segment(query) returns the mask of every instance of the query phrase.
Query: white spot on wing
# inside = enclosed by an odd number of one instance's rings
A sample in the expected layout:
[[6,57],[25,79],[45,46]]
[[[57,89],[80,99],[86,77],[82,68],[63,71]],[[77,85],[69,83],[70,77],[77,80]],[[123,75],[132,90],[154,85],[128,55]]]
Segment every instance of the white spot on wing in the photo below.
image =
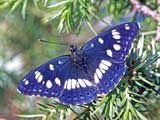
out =
[[106,60],[101,60],[102,63],[110,67],[112,64],[112,63]]
[[112,30],[112,37],[115,39],[120,39],[121,38],[120,33],[116,30]]
[[34,92],[38,90],[34,89],[33,89]]
[[67,86],[67,90],[71,90],[72,83],[71,79],[68,79]]
[[67,80],[66,80],[64,85],[64,89],[68,88],[67,87]]
[[116,35],[120,35],[120,33],[116,30],[112,30],[112,34],[113,36]]
[[35,71],[35,74],[39,73],[37,72],[39,71]]
[[118,43],[120,43],[119,39],[117,42]]
[[37,91],[42,92],[42,90],[40,89]]
[[130,28],[128,24],[125,24],[125,29],[127,30],[131,29]]
[[39,79],[37,78],[42,74],[39,72],[37,72],[35,76],[35,79]]
[[112,57],[112,51],[110,50],[106,50],[108,56]]
[[130,43],[127,41],[125,41],[125,44],[128,45]]
[[117,51],[121,49],[120,45],[116,44],[115,45],[114,43],[113,48]]
[[29,84],[29,81],[27,79],[24,84],[27,85]]
[[120,39],[122,37],[119,35],[114,35],[113,38],[116,39]]
[[77,80],[73,79],[72,80],[72,89],[75,89],[76,87]]
[[43,75],[40,75],[37,80],[39,83],[43,80]]
[[46,83],[46,87],[49,88],[53,87],[52,86],[52,84],[51,80],[48,80]]
[[118,30],[113,29],[112,32],[116,32]]
[[82,79],[78,79],[78,81],[81,87],[86,87],[86,86],[83,80]]
[[94,79],[96,84],[100,82],[98,77],[96,73],[94,75]]
[[[105,71],[105,70],[101,68],[100,67],[100,70],[104,75]],[[103,63],[103,65],[104,65],[104,64]]]
[[83,79],[83,80],[87,86],[92,86],[92,84],[89,80]]
[[62,60],[61,62],[59,59],[58,64],[62,64]]
[[56,77],[55,79],[55,83],[60,86],[61,84],[61,83],[60,79]]
[[99,68],[97,68],[96,71],[96,73],[99,79],[103,78],[102,77],[102,74]]
[[98,42],[101,44],[105,43],[103,42],[105,41],[101,38],[98,38]]
[[95,47],[94,46],[93,42],[91,45],[91,48]]
[[43,81],[42,84],[45,84],[45,81]]
[[49,68],[50,70],[54,70],[54,65],[53,64],[49,64]]
[[[112,63],[106,60],[101,60],[100,65],[99,63],[99,68],[96,69],[94,76],[94,80],[97,85],[100,81],[101,78],[102,80],[103,74],[105,74],[105,73],[109,68],[110,66],[111,68]],[[90,82],[90,81],[89,80],[89,82]],[[91,84],[92,84],[92,83],[91,82]]]
[[131,28],[129,26],[125,26],[125,29],[128,30]]
[[129,35],[128,40],[131,40],[133,38],[130,36]]
[[100,69],[104,70],[108,70],[110,68],[108,66],[102,63],[100,63],[99,66]]
[[80,86],[77,80],[77,88],[80,88]]

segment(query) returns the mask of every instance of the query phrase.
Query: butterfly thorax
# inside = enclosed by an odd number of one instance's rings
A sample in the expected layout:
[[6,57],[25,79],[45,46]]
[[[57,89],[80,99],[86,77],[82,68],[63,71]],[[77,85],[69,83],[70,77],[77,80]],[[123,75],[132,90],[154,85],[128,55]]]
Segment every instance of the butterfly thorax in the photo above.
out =
[[73,61],[73,63],[77,65],[81,68],[86,68],[86,64],[87,65],[85,61],[86,61],[84,56],[81,50],[78,49],[77,46],[73,45],[70,46],[71,57]]

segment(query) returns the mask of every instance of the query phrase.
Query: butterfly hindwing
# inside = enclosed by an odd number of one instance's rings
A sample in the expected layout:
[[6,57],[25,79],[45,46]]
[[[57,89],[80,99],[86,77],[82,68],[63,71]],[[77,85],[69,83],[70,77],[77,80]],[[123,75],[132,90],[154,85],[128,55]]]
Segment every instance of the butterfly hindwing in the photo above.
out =
[[88,66],[88,70],[89,70],[93,77],[94,82],[93,80],[92,82],[97,86],[98,90],[98,94],[108,94],[111,90],[115,88],[117,84],[118,84],[125,73],[126,69],[126,67],[125,62],[119,63],[114,63],[109,61],[105,59],[90,59],[89,62]]
[[85,70],[81,69],[77,66],[73,64],[72,65],[72,70],[71,68],[70,73],[68,77],[65,82],[63,94],[60,96],[59,100],[63,103],[68,105],[71,104],[73,105],[78,104],[83,104],[88,103],[92,101],[96,98],[97,94],[97,88],[92,82],[91,78],[87,72]]

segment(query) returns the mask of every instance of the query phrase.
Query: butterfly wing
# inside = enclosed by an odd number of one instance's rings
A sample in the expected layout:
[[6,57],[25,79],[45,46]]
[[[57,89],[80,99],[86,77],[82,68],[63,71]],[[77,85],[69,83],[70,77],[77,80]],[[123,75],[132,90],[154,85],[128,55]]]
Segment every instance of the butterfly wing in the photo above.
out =
[[85,104],[90,102],[96,99],[97,95],[97,86],[96,86],[91,82],[92,80],[90,76],[90,74],[88,74],[86,70],[82,69],[77,65],[76,64],[72,64],[70,71],[70,75],[68,77],[65,82],[64,89],[62,94],[59,98],[60,101],[65,104],[70,105],[70,104],[74,105],[81,104]]
[[112,62],[118,63],[124,61],[124,60],[127,54],[128,56],[129,51],[131,48],[133,42],[139,31],[140,26],[139,24],[135,22],[130,22],[132,23],[127,23],[116,26],[98,35],[83,46],[81,49],[84,53],[85,55],[93,58],[97,58],[106,59]]
[[18,86],[18,91],[23,94],[28,95],[44,96],[52,98],[61,96],[60,95],[63,90],[63,86],[66,78],[68,74],[67,70],[70,66],[70,57],[69,55],[65,55],[52,60],[44,64],[33,70],[25,76],[23,80],[21,80]]
[[88,70],[92,76],[93,77],[92,80],[92,84],[96,85],[98,89],[97,88],[97,93],[100,94],[108,94],[111,90],[115,88],[118,83],[119,83],[121,79],[124,75],[126,70],[126,66],[125,61],[120,63],[116,63],[108,61],[109,60],[99,58],[98,60],[98,58],[92,59],[93,58],[89,59],[88,57]]
[[62,56],[52,60],[44,64],[33,70],[25,76],[23,80],[21,80],[18,86],[18,91],[23,94],[27,95],[36,96],[43,96],[51,98],[56,98],[60,100],[62,104],[63,103],[67,105],[82,104],[87,103],[95,99],[97,95],[97,87],[93,85],[90,81],[91,81],[89,75],[85,73],[85,71],[80,69],[76,64],[73,64],[73,61],[69,55],[65,55],[67,56]]
[[114,88],[119,82],[123,76],[125,72],[126,69],[125,58],[128,54],[132,46],[132,44],[137,35],[139,31],[139,24],[135,22],[130,22],[132,23],[127,23],[116,26],[110,29],[105,32],[100,34],[94,38],[84,45],[81,49],[82,50],[88,64],[88,70],[93,77],[93,79],[92,83],[94,83],[98,88],[98,93],[100,94],[104,93],[106,94]]

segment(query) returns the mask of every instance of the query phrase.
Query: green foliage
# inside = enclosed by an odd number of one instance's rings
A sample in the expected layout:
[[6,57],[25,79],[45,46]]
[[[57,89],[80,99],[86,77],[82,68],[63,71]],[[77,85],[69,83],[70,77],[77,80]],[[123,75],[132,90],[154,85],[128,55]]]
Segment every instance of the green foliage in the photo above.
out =
[[113,15],[117,18],[118,18],[122,17],[120,13],[119,15],[120,11],[122,14],[126,12],[126,8],[132,7],[129,5],[129,1],[127,0],[125,0],[125,3],[124,0],[119,0],[119,2],[118,2],[115,0],[111,0],[111,2],[110,0],[107,8],[109,9],[107,9],[109,14],[112,15]]
[[[42,7],[48,11],[48,15],[44,17],[43,21],[45,23],[55,19],[58,18],[59,23],[58,27],[58,31],[60,32],[65,31],[70,32],[76,30],[76,31],[74,32],[79,33],[81,27],[83,22],[86,20],[91,28],[90,23],[93,19],[94,18],[100,20],[100,19],[101,18],[96,15],[97,9],[100,4],[101,1],[96,2],[93,0],[89,1],[85,0],[67,0],[56,3],[57,4],[48,5],[48,3],[51,3],[47,0],[34,0],[34,5],[40,8],[42,8]],[[26,16],[26,11],[28,0],[20,0],[14,1],[16,0],[11,0],[9,1],[5,1],[0,4],[0,10],[5,8],[10,7],[10,13],[11,13],[19,6],[21,6],[21,13],[24,19]]]
[[[37,39],[44,38],[52,41],[56,41],[61,38],[63,41],[64,33],[57,37],[58,32],[79,33],[86,28],[86,23],[90,30],[96,34],[93,25],[95,25],[97,21],[102,21],[106,23],[102,18],[109,16],[114,18],[114,21],[120,21],[120,19],[131,12],[132,8],[128,0],[121,0],[117,2],[116,0],[105,1],[101,0],[96,1],[94,0],[86,1],[88,0],[65,0],[61,1],[45,0],[35,0],[31,1],[27,0],[0,0],[0,6],[1,16],[0,20],[5,20],[0,23],[2,27],[0,30],[0,38],[3,42],[0,46],[0,61],[2,58],[2,66],[0,69],[0,94],[4,99],[0,106],[4,105],[9,96],[6,95],[7,91],[15,91],[11,97],[12,104],[20,100],[21,102],[13,107],[22,106],[19,110],[20,115],[16,115],[21,118],[35,119],[38,118],[45,120],[73,119],[80,120],[84,119],[95,120],[101,120],[105,119],[110,120],[145,120],[150,119],[159,120],[160,118],[156,110],[160,109],[160,66],[159,59],[160,61],[160,44],[155,42],[154,37],[156,33],[155,30],[158,24],[150,18],[145,18],[141,24],[143,29],[139,35],[131,52],[127,59],[127,71],[120,83],[115,89],[106,96],[99,96],[96,100],[91,103],[86,105],[68,106],[62,104],[56,101],[57,100],[43,99],[39,100],[22,98],[18,97],[12,97],[17,95],[16,91],[15,93],[17,82],[21,79],[23,75],[31,69],[49,59],[65,52],[66,48],[58,46],[53,46],[51,51],[50,45],[47,45],[37,42]],[[11,61],[13,59],[20,54],[23,61],[23,67],[20,72],[7,70],[5,66],[7,62]],[[142,1],[143,4],[147,4],[154,8],[156,6],[155,1]],[[34,109],[33,104],[36,100],[39,102],[38,106],[39,110]],[[135,15],[128,19],[136,19]],[[26,111],[26,104],[29,104]],[[10,14],[6,17],[7,12]],[[23,105],[25,102],[25,108]],[[20,16],[22,16],[22,20]],[[37,113],[39,114],[32,114]]]
[[44,19],[44,22],[49,22],[47,21],[53,20],[58,17],[59,19],[59,23],[58,28],[59,32],[67,30],[65,31],[69,32],[74,31],[75,29],[79,31],[81,26],[84,20],[90,22],[93,18],[100,19],[100,18],[96,16],[95,12],[97,12],[97,9],[96,9],[100,1],[96,2],[95,1],[79,0],[66,0],[68,1],[63,1],[49,6],[47,7],[48,9],[51,13],[55,12],[57,14],[52,14]]

